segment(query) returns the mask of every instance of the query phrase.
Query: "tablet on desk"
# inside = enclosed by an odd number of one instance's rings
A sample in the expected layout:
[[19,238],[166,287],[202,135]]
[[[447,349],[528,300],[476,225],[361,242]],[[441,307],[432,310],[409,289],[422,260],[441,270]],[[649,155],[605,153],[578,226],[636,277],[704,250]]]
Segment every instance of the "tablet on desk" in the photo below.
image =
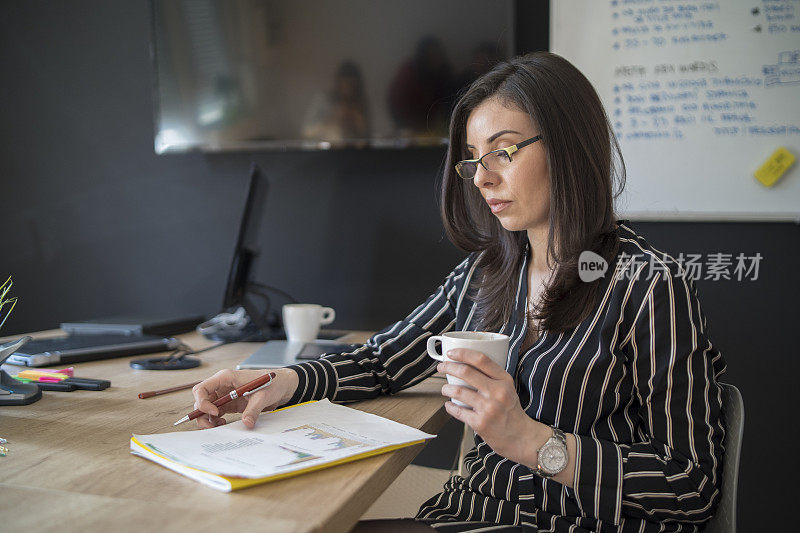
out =
[[317,359],[325,353],[340,352],[346,352],[354,349],[359,345],[353,344],[345,344],[330,340],[318,339],[313,342],[296,342],[281,340],[269,341],[243,362],[237,365],[237,369],[256,369],[282,367],[293,365],[304,360]]

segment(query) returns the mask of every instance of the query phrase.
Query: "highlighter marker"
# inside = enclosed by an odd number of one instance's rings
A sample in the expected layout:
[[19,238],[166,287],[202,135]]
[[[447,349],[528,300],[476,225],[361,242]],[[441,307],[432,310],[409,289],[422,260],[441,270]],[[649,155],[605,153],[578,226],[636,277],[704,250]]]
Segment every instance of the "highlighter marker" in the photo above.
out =
[[77,378],[71,377],[62,381],[62,383],[72,384],[75,388],[85,390],[103,390],[107,388],[111,385],[111,382],[107,380],[94,379],[88,378]]
[[50,391],[71,392],[76,389],[75,385],[58,381],[56,382],[41,382],[35,383],[39,388],[44,391]]

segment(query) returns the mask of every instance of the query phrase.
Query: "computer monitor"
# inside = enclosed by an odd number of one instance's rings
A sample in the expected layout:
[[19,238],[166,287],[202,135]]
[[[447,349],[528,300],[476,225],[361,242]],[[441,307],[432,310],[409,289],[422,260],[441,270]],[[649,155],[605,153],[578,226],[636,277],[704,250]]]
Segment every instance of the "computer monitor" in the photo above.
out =
[[[250,170],[250,180],[226,287],[222,305],[223,311],[231,312],[240,306],[244,308],[250,319],[250,324],[237,332],[214,333],[208,336],[216,340],[235,341],[250,341],[254,342],[285,338],[278,314],[273,312],[271,320],[269,314],[270,308],[268,296],[254,286],[251,273],[259,253],[258,239],[259,235],[259,228],[263,226],[268,190],[268,182],[261,169],[257,164],[253,163]],[[261,296],[266,302],[259,307],[253,300],[253,296]]]
[[223,310],[241,305],[245,297],[250,279],[250,274],[254,261],[258,254],[257,240],[258,234],[258,228],[262,225],[268,190],[268,183],[261,169],[256,163],[252,163],[250,171],[250,180],[238,234],[223,301]]

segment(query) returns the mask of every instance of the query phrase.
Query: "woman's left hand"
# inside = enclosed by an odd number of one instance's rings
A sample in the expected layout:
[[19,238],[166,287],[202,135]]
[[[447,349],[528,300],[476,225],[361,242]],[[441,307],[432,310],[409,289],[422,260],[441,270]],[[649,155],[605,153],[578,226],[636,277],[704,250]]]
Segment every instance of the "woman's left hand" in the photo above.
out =
[[444,405],[450,415],[467,424],[497,453],[513,461],[522,462],[524,447],[536,433],[537,423],[526,414],[521,406],[512,376],[483,353],[467,349],[454,349],[447,353],[448,358],[458,362],[440,362],[437,367],[438,371],[460,378],[478,390],[474,391],[463,386],[447,384],[442,387],[442,394],[471,406],[472,410],[461,407],[448,400]]

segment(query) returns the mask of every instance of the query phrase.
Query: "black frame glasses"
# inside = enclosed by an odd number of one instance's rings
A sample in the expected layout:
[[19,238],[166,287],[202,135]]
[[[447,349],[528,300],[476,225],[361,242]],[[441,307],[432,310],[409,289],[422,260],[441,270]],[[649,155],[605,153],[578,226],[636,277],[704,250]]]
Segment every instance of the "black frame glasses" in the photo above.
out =
[[480,157],[481,158],[460,161],[454,166],[457,173],[462,179],[467,180],[473,179],[477,172],[477,167],[480,163],[487,171],[497,171],[497,168],[488,168],[483,159],[489,156],[498,157],[501,152],[508,160],[503,164],[507,165],[513,161],[512,154],[521,149],[541,139],[542,135],[537,135],[514,145],[489,152]]

